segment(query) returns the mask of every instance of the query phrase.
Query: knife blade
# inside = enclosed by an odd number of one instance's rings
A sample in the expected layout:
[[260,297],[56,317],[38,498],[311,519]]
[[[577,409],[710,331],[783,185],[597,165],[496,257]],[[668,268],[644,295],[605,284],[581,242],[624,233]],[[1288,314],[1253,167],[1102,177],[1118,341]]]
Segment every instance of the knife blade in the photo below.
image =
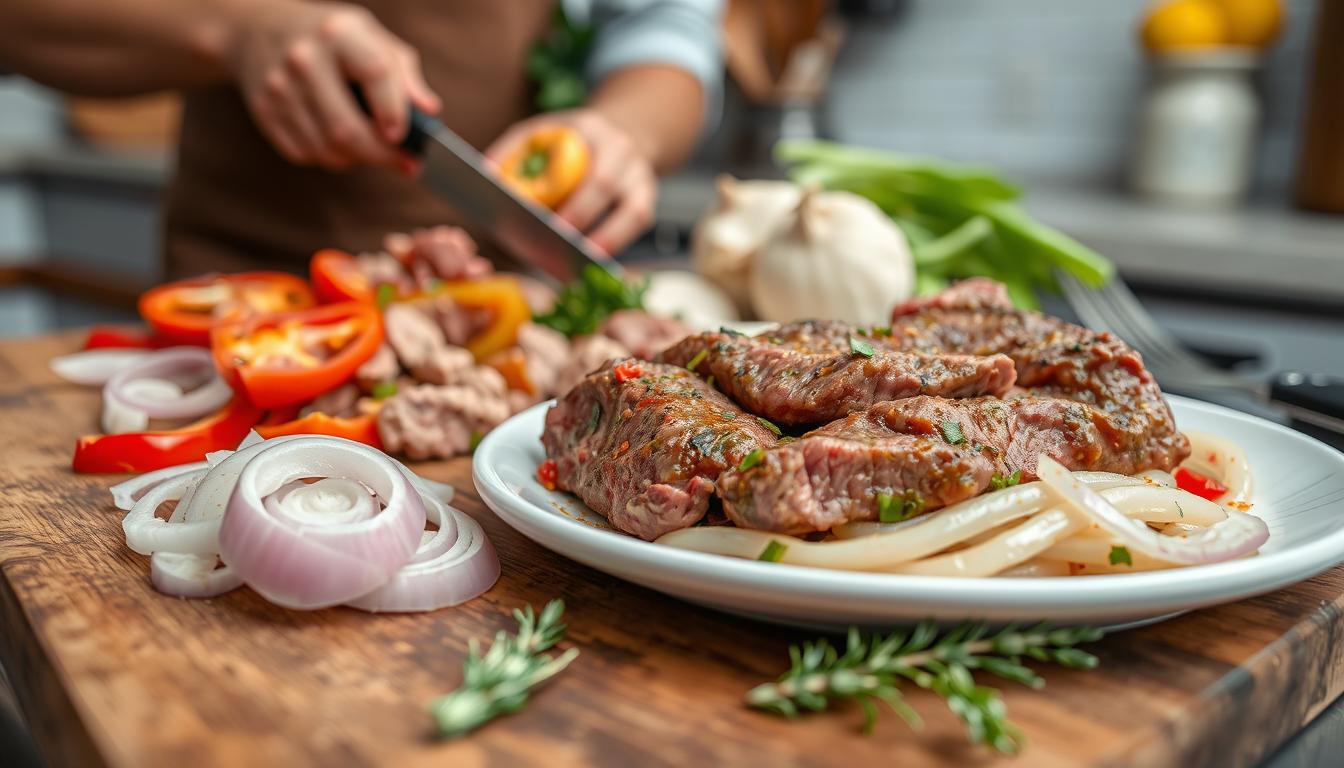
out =
[[[551,211],[518,196],[502,182],[488,166],[483,155],[437,119],[412,107],[407,135],[400,146],[404,150],[425,160],[425,167],[422,179],[426,186],[456,209],[466,221],[485,232],[500,246],[514,256],[563,282],[577,280],[590,264],[622,277],[624,272],[614,260],[601,256],[578,232],[556,218]],[[367,104],[358,88],[352,88],[359,106],[368,114]]]

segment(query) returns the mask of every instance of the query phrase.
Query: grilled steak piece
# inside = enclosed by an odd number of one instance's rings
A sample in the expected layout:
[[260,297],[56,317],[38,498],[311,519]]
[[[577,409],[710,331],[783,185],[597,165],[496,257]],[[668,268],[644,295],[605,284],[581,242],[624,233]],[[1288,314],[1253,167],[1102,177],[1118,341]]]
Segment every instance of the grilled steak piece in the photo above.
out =
[[962,397],[1004,393],[1013,385],[1015,373],[1010,359],[1002,355],[983,357],[958,354],[914,354],[891,343],[891,338],[838,322],[806,321],[782,326],[773,333],[754,338],[726,332],[700,334],[681,340],[659,356],[664,362],[693,367],[699,375],[713,376],[718,387],[751,412],[786,425],[822,424],[876,403],[922,394]]
[[737,526],[795,534],[823,531],[845,522],[878,519],[881,503],[900,505],[908,500],[907,515],[972,498],[987,487],[996,465],[989,456],[968,445],[949,445],[943,438],[899,433],[891,428],[883,418],[883,408],[907,401],[879,404],[868,411],[858,412],[813,431],[792,442],[784,442],[767,451],[759,465],[744,470],[734,467],[720,475],[717,486],[726,514]]
[[[1017,387],[1009,397],[1062,398],[1089,406],[1089,418],[1100,434],[1112,467],[1132,466],[1134,472],[1150,468],[1169,470],[1190,454],[1188,439],[1177,430],[1170,410],[1158,386],[1136,351],[1109,333],[1097,333],[1056,318],[1012,308],[1001,290],[996,296],[993,281],[978,279],[959,284],[940,295],[898,307],[893,315],[892,343],[905,349],[930,354],[950,350],[987,354],[1003,353],[1013,359],[1017,373]],[[1114,458],[1119,454],[1129,454],[1127,462]]]
[[752,450],[770,448],[777,438],[765,425],[740,409],[694,374],[677,366],[628,359],[608,362],[586,377],[547,412],[542,440],[547,456],[556,462],[559,488],[575,493],[590,507],[606,516],[615,528],[648,540],[692,524],[705,515],[716,478],[728,467],[738,465]]

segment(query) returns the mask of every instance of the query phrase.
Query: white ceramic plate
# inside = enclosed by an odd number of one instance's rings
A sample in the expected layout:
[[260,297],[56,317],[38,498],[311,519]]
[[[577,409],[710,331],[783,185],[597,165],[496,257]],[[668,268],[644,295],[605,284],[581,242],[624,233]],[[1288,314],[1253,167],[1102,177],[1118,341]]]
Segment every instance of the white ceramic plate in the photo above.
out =
[[504,521],[545,547],[581,563],[678,598],[746,616],[811,627],[884,626],[932,618],[942,620],[1037,621],[1121,624],[1144,621],[1280,589],[1344,562],[1344,454],[1290,429],[1216,405],[1172,396],[1176,419],[1183,429],[1217,434],[1236,440],[1246,451],[1254,480],[1253,512],[1267,520],[1271,535],[1259,556],[1227,563],[1146,573],[1054,578],[956,578],[848,572],[737,559],[655,545],[606,528],[605,520],[569,494],[545,491],[534,474],[545,457],[539,439],[547,403],[522,412],[492,431],[476,450],[473,464],[476,487],[484,500]]

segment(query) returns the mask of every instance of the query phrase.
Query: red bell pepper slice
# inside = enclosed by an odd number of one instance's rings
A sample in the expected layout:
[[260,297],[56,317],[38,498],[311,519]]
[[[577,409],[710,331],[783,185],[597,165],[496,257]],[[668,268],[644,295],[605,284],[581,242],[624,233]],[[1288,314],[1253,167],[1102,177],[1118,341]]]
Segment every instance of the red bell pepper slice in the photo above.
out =
[[1193,494],[1211,501],[1217,500],[1228,492],[1228,488],[1212,478],[1184,467],[1179,467],[1174,470],[1173,475],[1179,488]]
[[217,368],[234,390],[258,407],[273,408],[307,402],[349,380],[358,368],[374,354],[384,339],[381,316],[374,305],[348,302],[292,312],[268,314],[217,323],[212,331],[211,344]]
[[217,321],[233,319],[250,314],[292,311],[313,306],[316,302],[307,284],[301,277],[279,272],[249,272],[228,275],[216,274],[170,283],[152,288],[140,297],[139,310],[142,317],[158,335],[175,343],[205,346],[210,343],[210,329]]
[[316,252],[310,262],[310,277],[313,289],[319,301],[326,303],[335,303],[349,301],[373,302],[376,297],[376,288],[368,278],[359,270],[354,257],[350,254],[336,249],[326,249]]
[[171,341],[143,330],[116,326],[96,326],[91,329],[83,347],[84,350],[111,348],[142,349],[157,349],[174,345]]
[[310,434],[344,438],[382,449],[382,442],[377,427],[377,413],[372,413],[349,417],[334,417],[324,413],[316,412],[301,418],[280,424],[265,426],[259,426],[255,429],[261,436],[268,439],[276,436]]
[[105,435],[89,435],[78,438],[73,459],[73,471],[81,473],[142,473],[170,466],[203,460],[208,452],[235,448],[262,417],[262,411],[243,399],[235,397],[229,405],[214,415],[175,430]]

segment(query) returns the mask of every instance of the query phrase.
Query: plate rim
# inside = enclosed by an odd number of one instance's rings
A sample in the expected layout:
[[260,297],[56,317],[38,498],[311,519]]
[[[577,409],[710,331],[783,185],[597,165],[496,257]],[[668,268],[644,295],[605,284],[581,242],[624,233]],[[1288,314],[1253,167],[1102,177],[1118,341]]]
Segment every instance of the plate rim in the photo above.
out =
[[[490,460],[507,447],[504,436],[555,403],[551,399],[520,412],[486,435],[472,459],[473,481],[482,499],[508,525],[548,549],[571,560],[582,560],[539,539],[528,528],[535,528],[549,537],[569,537],[584,549],[601,548],[630,565],[642,565],[668,575],[704,577],[713,568],[713,581],[724,587],[757,587],[767,578],[773,590],[816,597],[838,596],[867,601],[897,594],[913,603],[967,602],[967,590],[975,590],[974,604],[1003,600],[1060,608],[1177,608],[1239,599],[1267,592],[1307,579],[1344,562],[1344,525],[1322,537],[1284,551],[1241,560],[1172,570],[1098,575],[1084,579],[1008,577],[975,578],[844,571],[784,563],[766,563],[663,546],[612,531],[599,529],[545,509],[511,489]],[[1344,454],[1310,436],[1271,421],[1216,404],[1168,394],[1168,399],[1184,408],[1270,430],[1320,449],[1344,472]],[[1192,578],[1172,578],[1178,573]]]

